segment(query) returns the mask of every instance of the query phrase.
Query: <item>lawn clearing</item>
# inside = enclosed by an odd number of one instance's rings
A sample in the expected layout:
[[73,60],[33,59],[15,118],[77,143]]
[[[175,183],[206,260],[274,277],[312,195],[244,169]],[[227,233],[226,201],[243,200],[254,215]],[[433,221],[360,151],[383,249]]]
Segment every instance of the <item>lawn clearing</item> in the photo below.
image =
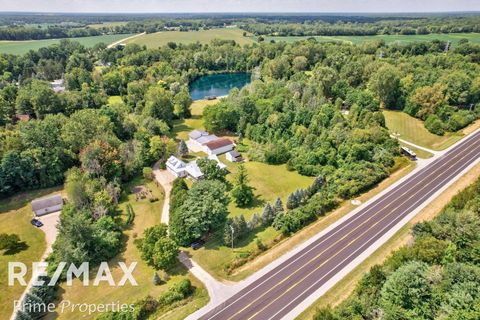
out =
[[193,31],[188,31],[184,32],[180,31],[166,31],[148,34],[135,38],[126,41],[126,43],[135,43],[141,45],[145,45],[149,48],[156,48],[165,45],[170,42],[174,42],[178,44],[187,44],[199,42],[205,45],[215,39],[226,40],[235,40],[239,45],[252,44],[255,42],[253,38],[243,36],[243,30],[236,28],[222,28],[220,29],[216,29]]
[[[133,224],[130,228],[124,232],[126,240],[125,250],[109,262],[114,281],[119,281],[123,274],[122,270],[118,266],[118,261],[124,261],[128,267],[133,261],[138,263],[133,275],[139,286],[132,286],[128,281],[124,287],[112,287],[102,282],[98,287],[90,286],[82,286],[78,279],[74,280],[72,287],[67,287],[65,283],[61,286],[61,300],[76,303],[98,304],[117,303],[133,303],[149,295],[156,298],[169,287],[172,282],[185,278],[189,278],[194,286],[198,288],[198,293],[189,299],[185,307],[192,311],[206,303],[204,288],[200,282],[189,274],[187,269],[180,264],[169,274],[171,280],[156,287],[152,282],[154,269],[146,264],[141,258],[138,250],[134,243],[135,238],[142,237],[145,229],[160,223],[163,200],[151,203],[147,198],[136,202],[134,194],[129,194],[128,199],[124,199],[119,207],[122,211],[122,219],[126,221],[126,207],[127,203],[131,204],[135,213]],[[61,312],[61,304],[56,310],[58,319],[79,319],[85,316],[77,310]],[[151,181],[146,186],[152,191],[153,197],[164,199],[164,192]],[[143,179],[136,179],[125,188],[129,190],[135,186],[144,184]],[[56,315],[50,314],[46,319],[53,319]]]
[[312,37],[308,36],[266,36],[264,41],[284,41],[290,43],[301,40],[305,40],[310,38],[314,38],[320,42],[325,42],[336,41],[349,42],[355,44],[359,44],[370,41],[377,41],[382,40],[389,44],[393,43],[406,44],[414,42],[438,40],[445,41],[450,41],[455,46],[460,39],[467,39],[473,43],[480,43],[480,33],[453,33],[449,34],[439,34],[417,35],[383,35],[361,36],[316,36]]
[[33,217],[30,203],[33,199],[57,192],[61,190],[60,188],[50,188],[20,193],[0,201],[0,233],[17,234],[21,241],[25,242],[28,247],[24,250],[14,254],[4,255],[0,252],[0,288],[2,288],[0,296],[0,319],[8,319],[13,311],[13,305],[14,301],[20,298],[25,288],[17,283],[12,287],[7,285],[7,280],[8,262],[23,262],[28,266],[27,283],[31,276],[31,266],[32,262],[39,262],[46,248],[45,234],[39,229],[31,225],[30,221]]
[[202,117],[203,111],[206,106],[211,105],[217,104],[220,100],[197,100],[192,103],[191,108],[192,117],[187,119],[175,120],[174,123],[172,133],[172,137],[185,140],[188,140],[188,134],[192,131],[196,129],[201,130],[205,130]]
[[[31,50],[37,50],[43,47],[49,46],[53,44],[58,44],[62,39],[47,39],[45,40],[14,41],[0,41],[0,53],[15,54],[24,54]],[[108,44],[113,43],[122,39],[132,36],[134,34],[114,34],[112,35],[107,35],[86,37],[70,38],[65,39],[67,40],[76,41],[85,46],[90,48],[97,44],[102,42],[108,45]]]
[[462,130],[455,133],[447,133],[443,136],[439,136],[431,133],[424,127],[424,122],[403,112],[399,111],[384,110],[383,112],[386,121],[386,125],[392,133],[399,133],[399,138],[420,146],[434,150],[442,150],[452,145],[465,136]]

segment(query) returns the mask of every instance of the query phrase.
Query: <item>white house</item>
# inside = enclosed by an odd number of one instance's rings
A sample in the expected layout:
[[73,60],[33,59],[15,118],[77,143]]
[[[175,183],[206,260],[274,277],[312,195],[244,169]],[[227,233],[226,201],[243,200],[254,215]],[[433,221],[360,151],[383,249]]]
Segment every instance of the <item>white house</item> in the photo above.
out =
[[238,151],[234,150],[233,150],[226,153],[226,159],[231,162],[239,162],[243,161],[243,159],[241,155]]
[[51,213],[61,211],[63,206],[63,198],[59,193],[54,195],[45,197],[33,200],[31,203],[33,213],[37,216],[42,216]]
[[216,155],[225,153],[230,151],[234,149],[235,146],[233,142],[226,138],[219,138],[219,139],[206,143],[204,147],[205,152],[209,155]]
[[183,161],[179,159],[174,156],[170,156],[166,163],[166,166],[167,170],[177,177],[185,177],[187,174],[185,170],[187,165]]
[[203,176],[203,174],[196,161],[197,160],[195,160],[188,163],[185,169],[186,174],[193,180],[196,181],[202,178]]

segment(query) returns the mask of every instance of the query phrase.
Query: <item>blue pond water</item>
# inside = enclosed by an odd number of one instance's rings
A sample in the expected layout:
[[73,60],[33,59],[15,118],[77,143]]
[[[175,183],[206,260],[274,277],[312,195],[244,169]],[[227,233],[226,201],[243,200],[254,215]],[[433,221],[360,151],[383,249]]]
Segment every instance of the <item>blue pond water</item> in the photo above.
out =
[[231,89],[236,88],[241,88],[247,84],[251,81],[251,73],[225,73],[223,74],[216,74],[203,76],[197,79],[190,84],[190,95],[193,100],[199,100],[203,99],[207,96],[224,96],[228,94]]

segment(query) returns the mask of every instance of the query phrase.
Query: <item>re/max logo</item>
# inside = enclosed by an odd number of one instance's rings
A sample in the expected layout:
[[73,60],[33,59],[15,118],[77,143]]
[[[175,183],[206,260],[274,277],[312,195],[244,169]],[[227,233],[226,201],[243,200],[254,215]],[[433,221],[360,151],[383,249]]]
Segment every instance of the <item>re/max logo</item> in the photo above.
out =
[[[93,280],[93,286],[97,286],[105,282],[110,286],[124,286],[128,280],[132,286],[139,286],[132,274],[138,262],[133,262],[127,267],[124,262],[119,262],[118,265],[124,274],[117,284],[113,278],[111,271],[107,262],[102,262],[98,268],[98,270]],[[88,262],[84,262],[78,267],[72,263],[66,271],[66,285],[71,287],[74,277],[79,278],[82,276],[83,280],[82,281],[83,286],[90,286],[90,271]],[[28,270],[27,266],[21,262],[8,262],[8,286],[15,286],[15,279],[21,286],[28,286],[25,280]],[[46,284],[45,281],[39,279],[39,277],[48,275],[45,271],[48,266],[48,262],[34,262],[32,265],[32,272],[33,286],[41,286]],[[67,265],[67,262],[60,262],[47,286],[54,286],[59,280]]]

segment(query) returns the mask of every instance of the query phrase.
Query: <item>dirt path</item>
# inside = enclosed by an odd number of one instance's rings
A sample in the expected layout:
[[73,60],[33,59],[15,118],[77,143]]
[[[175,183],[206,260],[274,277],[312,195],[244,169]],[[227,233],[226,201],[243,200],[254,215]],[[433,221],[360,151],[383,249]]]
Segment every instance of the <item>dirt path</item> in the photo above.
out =
[[175,179],[175,176],[166,170],[161,170],[159,167],[159,161],[154,165],[153,170],[156,180],[164,190],[165,194],[164,204],[163,205],[161,218],[161,222],[168,225],[169,221],[169,211],[170,205],[169,205],[171,189],[172,189],[172,184]]
[[126,41],[143,35],[147,33],[144,32],[139,34],[138,34],[122,39],[111,44],[107,46],[107,48],[111,48],[120,44]]

